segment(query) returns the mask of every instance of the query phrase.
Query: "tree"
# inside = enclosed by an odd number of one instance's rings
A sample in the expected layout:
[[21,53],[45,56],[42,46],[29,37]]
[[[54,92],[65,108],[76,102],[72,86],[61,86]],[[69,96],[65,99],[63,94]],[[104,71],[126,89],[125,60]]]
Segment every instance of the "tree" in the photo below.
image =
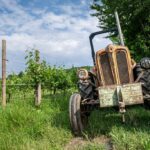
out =
[[[150,5],[150,1],[148,0],[121,0],[112,0],[114,1],[106,0],[94,0],[94,4],[90,7],[97,12],[92,15],[98,17],[100,26],[100,28],[104,29],[113,28],[116,26],[116,21],[114,15],[114,11],[117,10],[119,15],[121,25],[125,39],[125,42],[131,51],[132,55],[137,60],[141,59],[141,57],[150,56],[150,48],[149,50],[150,42],[150,8],[149,10]],[[115,33],[111,33],[110,38],[114,37],[114,34]]]
[[40,82],[44,82],[45,80],[45,70],[47,69],[47,65],[45,61],[41,61],[41,63],[39,60],[40,54],[38,50],[34,50],[34,49],[30,51],[27,51],[27,56],[25,58],[27,62],[26,61],[27,69],[26,67],[26,72],[28,76],[30,83],[31,84],[35,85]]
[[39,106],[41,102],[41,83],[44,82],[45,78],[45,71],[47,68],[46,62],[44,61],[40,62],[40,52],[38,50],[34,50],[34,49],[30,51],[26,51],[28,52],[26,58],[25,58],[27,61],[26,65],[27,65],[26,71],[29,78],[30,83],[34,85],[33,86],[35,89],[35,105]]

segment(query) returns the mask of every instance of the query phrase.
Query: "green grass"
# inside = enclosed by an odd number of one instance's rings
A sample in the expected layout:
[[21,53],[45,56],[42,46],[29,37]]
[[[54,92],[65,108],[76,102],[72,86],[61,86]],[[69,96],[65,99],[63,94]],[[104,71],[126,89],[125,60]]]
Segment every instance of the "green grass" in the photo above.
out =
[[92,138],[102,135],[104,135],[109,136],[112,142],[114,150],[127,150],[125,149],[134,150],[150,150],[150,111],[148,110],[143,109],[143,107],[135,107],[133,108],[127,109],[126,116],[126,122],[124,125],[121,121],[121,115],[117,112],[112,109],[104,110],[94,111],[90,117],[89,124],[86,129],[85,134]]
[[[67,143],[74,137],[71,132],[69,121],[68,112],[68,103],[70,94],[64,95],[60,93],[54,96],[47,95],[43,97],[42,105],[38,108],[34,107],[33,98],[27,99],[22,100],[17,98],[8,103],[5,109],[0,108],[0,149],[3,150],[53,150],[57,149],[59,150],[64,149]],[[117,150],[127,150],[125,149],[134,150],[150,150],[150,111],[146,110],[141,107],[135,107],[127,110],[126,117],[126,123],[124,124],[121,123],[121,118],[120,114],[116,111],[112,109],[104,110],[97,110],[92,113],[89,119],[89,123],[86,128],[83,134],[85,138],[90,142],[85,145],[79,147],[79,150],[88,150],[105,149],[107,145],[92,142],[94,138],[104,135],[110,139],[114,149]]]
[[105,146],[103,145],[98,144],[94,143],[90,143],[88,144],[87,144],[83,146],[80,148],[78,149],[81,150],[105,150]]
[[40,108],[36,108],[33,104],[33,99],[19,100],[12,100],[7,106],[4,111],[1,107],[0,110],[0,149],[10,150],[11,149],[19,149],[17,150],[24,149],[24,150],[31,149],[37,149],[41,150],[46,149],[44,150],[51,149],[60,149],[65,146],[65,145],[72,137],[72,135],[70,129],[68,117],[68,96],[64,97],[58,95],[57,98],[53,96],[44,98],[42,104]]

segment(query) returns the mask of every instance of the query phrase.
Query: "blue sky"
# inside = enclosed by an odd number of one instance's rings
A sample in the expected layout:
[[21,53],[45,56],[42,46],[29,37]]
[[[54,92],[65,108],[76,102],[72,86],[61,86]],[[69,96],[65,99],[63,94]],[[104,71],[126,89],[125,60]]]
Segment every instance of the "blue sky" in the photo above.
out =
[[[75,66],[92,65],[91,53],[90,52],[89,38],[90,33],[100,30],[97,26],[98,26],[98,22],[97,18],[89,16],[92,12],[89,7],[93,0],[29,0],[0,0],[0,16],[1,20],[0,27],[0,37],[7,40],[7,60],[8,58],[7,67],[7,73],[23,71],[25,67],[25,61],[24,59],[26,50],[32,48],[39,49],[41,54],[41,59],[45,59],[50,65],[65,65],[66,67]],[[100,49],[105,47],[110,41],[104,38],[104,35],[100,36],[94,40],[96,49]],[[1,47],[1,41],[0,44]]]

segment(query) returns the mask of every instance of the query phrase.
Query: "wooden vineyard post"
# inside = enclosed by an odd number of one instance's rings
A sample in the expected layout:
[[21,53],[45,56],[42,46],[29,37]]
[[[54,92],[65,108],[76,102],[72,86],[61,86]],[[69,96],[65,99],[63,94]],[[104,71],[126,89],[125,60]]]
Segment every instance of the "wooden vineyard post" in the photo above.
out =
[[36,92],[34,93],[36,93],[35,98],[35,105],[38,106],[41,104],[41,83],[38,83],[36,86],[36,90],[35,88]]
[[2,106],[5,107],[6,105],[6,40],[2,40]]
[[[37,82],[35,86],[35,105],[38,106],[41,104],[41,83],[39,82]],[[41,63],[40,62],[40,59],[39,52],[37,49],[35,52],[35,56],[37,64]]]

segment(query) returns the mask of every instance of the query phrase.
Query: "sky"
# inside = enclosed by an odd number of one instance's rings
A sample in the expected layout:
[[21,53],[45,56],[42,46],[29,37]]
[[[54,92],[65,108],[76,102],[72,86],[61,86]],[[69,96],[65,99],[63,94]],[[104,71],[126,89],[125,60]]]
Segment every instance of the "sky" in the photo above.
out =
[[[7,43],[7,74],[14,72],[17,73],[25,69],[25,60],[26,50],[33,49],[38,49],[40,52],[42,60],[46,60],[49,65],[66,66],[64,67],[93,65],[89,41],[89,35],[93,32],[101,30],[98,26],[98,18],[90,16],[93,12],[90,8],[90,4],[92,4],[92,0],[0,0],[0,17],[1,21],[0,26],[0,40],[5,39]],[[105,38],[106,35],[101,35],[94,39],[95,50],[98,50],[107,46],[112,42]],[[1,40],[0,42],[0,48],[1,46]],[[1,58],[1,51],[0,56]]]

